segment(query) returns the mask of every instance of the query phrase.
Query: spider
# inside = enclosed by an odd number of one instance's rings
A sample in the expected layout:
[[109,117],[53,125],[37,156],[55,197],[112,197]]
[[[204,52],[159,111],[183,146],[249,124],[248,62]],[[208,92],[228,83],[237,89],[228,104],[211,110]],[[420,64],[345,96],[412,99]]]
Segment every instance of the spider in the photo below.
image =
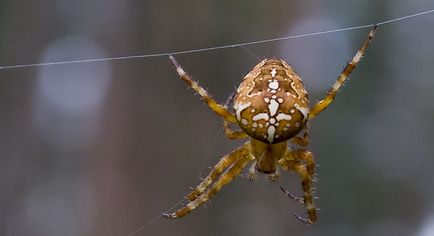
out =
[[[209,107],[213,111],[224,119],[224,131],[229,139],[237,139],[250,138],[247,142],[237,149],[221,158],[204,180],[186,196],[188,204],[173,213],[163,213],[164,217],[173,219],[182,217],[206,202],[213,196],[220,191],[223,186],[230,183],[250,161],[252,164],[248,171],[249,178],[254,181],[257,171],[268,175],[271,181],[276,181],[279,176],[279,167],[287,171],[294,171],[300,176],[303,193],[303,197],[296,196],[281,188],[285,195],[305,205],[307,213],[307,219],[294,214],[296,218],[307,224],[314,224],[318,219],[312,196],[312,184],[316,167],[313,155],[307,148],[310,136],[307,128],[309,122],[330,105],[340,88],[353,70],[364,54],[378,26],[374,26],[361,47],[350,62],[346,66],[324,98],[309,109],[308,94],[300,78],[291,66],[281,59],[265,59],[255,66],[244,78],[233,96],[229,98],[225,105],[220,105],[182,69],[180,65],[173,56],[169,57],[181,79],[196,91]],[[242,129],[235,131],[230,128],[229,123],[236,123]],[[226,106],[233,99],[233,114]],[[295,144],[295,149],[288,148],[288,142]]]

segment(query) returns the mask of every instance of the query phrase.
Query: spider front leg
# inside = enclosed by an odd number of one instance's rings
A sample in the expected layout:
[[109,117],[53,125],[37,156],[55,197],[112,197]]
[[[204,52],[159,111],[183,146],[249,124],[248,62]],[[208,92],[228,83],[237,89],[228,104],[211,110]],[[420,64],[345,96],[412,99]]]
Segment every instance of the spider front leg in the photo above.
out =
[[310,111],[309,116],[309,120],[312,119],[329,106],[329,105],[334,99],[338,91],[347,79],[358,63],[364,55],[375,33],[377,26],[374,27],[369,33],[367,38],[364,43],[350,62],[346,66],[332,87],[327,93],[325,98],[316,103]]
[[191,76],[186,73],[175,59],[173,56],[169,56],[169,58],[174,66],[175,66],[177,72],[181,79],[184,81],[198,93],[209,107],[212,110],[223,118],[227,121],[232,123],[236,123],[237,122],[235,117],[232,113],[228,111],[226,107],[219,104],[210,96],[196,81],[192,80]]
[[224,121],[223,128],[226,135],[229,139],[240,139],[247,138],[248,136],[244,131],[240,130],[235,131],[231,129],[228,122],[226,121]]
[[[231,182],[241,171],[249,161],[254,160],[250,153],[249,145],[247,142],[244,146],[238,149],[222,159],[214,168],[205,180],[187,197],[190,201],[187,205],[173,213],[164,213],[163,215],[164,217],[173,219],[185,216],[187,214],[199,206],[207,201],[213,196],[220,191],[223,186]],[[228,167],[225,170],[224,167]]]
[[304,198],[297,197],[287,191],[281,187],[282,191],[288,196],[297,201],[306,205],[308,219],[305,219],[295,214],[298,219],[307,224],[312,224],[316,222],[317,218],[316,209],[313,202],[312,187],[313,177],[315,168],[315,164],[312,153],[306,150],[298,150],[294,151],[288,151],[286,155],[281,159],[279,161],[280,166],[284,169],[288,171],[294,171],[301,177]]
[[[235,131],[231,129],[230,124],[230,123],[225,120],[224,119],[223,128],[226,135],[229,139],[240,139],[247,138],[248,136],[244,131],[240,130]],[[225,103],[224,106],[226,109],[229,105],[233,100],[236,94],[234,91],[228,98]]]

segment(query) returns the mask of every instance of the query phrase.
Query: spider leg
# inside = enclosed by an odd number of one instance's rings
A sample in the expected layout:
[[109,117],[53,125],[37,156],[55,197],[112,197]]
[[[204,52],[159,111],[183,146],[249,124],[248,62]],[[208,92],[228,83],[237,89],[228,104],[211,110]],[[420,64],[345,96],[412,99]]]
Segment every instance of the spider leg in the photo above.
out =
[[250,181],[253,182],[256,180],[256,163],[258,162],[254,161],[251,165],[248,171],[248,174],[247,175]]
[[305,198],[297,196],[292,193],[291,193],[281,186],[280,185],[280,189],[284,192],[285,195],[298,202],[298,203],[305,204],[304,199]]
[[297,136],[293,137],[290,141],[293,143],[297,144],[303,147],[306,147],[309,143],[310,139],[310,135],[308,131],[309,130],[305,130],[303,136]]
[[[315,177],[315,162],[313,158],[313,154],[309,151],[305,150],[296,150],[298,151],[294,151],[293,156],[294,159],[305,162],[306,169],[309,175],[312,176],[312,181],[317,181]],[[302,197],[297,196],[291,193],[281,186],[280,185],[281,190],[285,193],[284,194],[298,202],[304,204],[304,198]]]
[[[241,130],[233,131],[230,126],[229,121],[228,123],[225,119],[223,125],[223,126],[226,136],[230,139],[240,139],[247,138],[248,136],[245,132]],[[233,100],[236,94],[236,92],[233,92],[228,98],[225,103],[224,106],[226,109],[229,105]]]
[[315,161],[312,152],[303,149],[301,150],[297,150],[292,153],[294,159],[305,162],[305,165],[309,175],[314,176],[315,168]]
[[240,139],[247,138],[248,136],[244,131],[240,130],[235,131],[233,130],[229,127],[229,123],[226,121],[224,121],[223,127],[226,135],[229,139]]
[[226,121],[233,123],[237,123],[235,116],[229,111],[228,111],[226,107],[219,104],[199,85],[196,81],[192,80],[191,76],[186,73],[181,67],[179,63],[177,62],[173,56],[169,56],[169,58],[174,66],[175,66],[177,72],[182,80],[184,81],[198,93],[199,93],[202,98],[205,102],[210,108],[212,110],[219,115]]
[[295,171],[301,177],[304,196],[303,198],[297,197],[285,190],[281,187],[282,191],[289,197],[293,199],[306,205],[308,219],[305,219],[297,215],[295,215],[297,219],[302,221],[307,224],[312,224],[316,222],[317,218],[316,209],[313,202],[312,186],[315,164],[312,153],[306,150],[297,150],[293,151],[290,151],[281,159],[279,161],[280,166],[284,169],[288,171]]
[[277,180],[278,180],[280,176],[280,172],[279,168],[276,168],[275,172],[268,175],[269,180],[272,182],[277,182]]
[[241,147],[226,155],[222,158],[219,161],[214,167],[208,175],[192,192],[188,194],[186,198],[190,201],[194,200],[204,192],[225,170],[226,168],[230,166],[235,162],[242,158],[246,151],[249,147],[248,142]]
[[188,203],[187,205],[173,213],[164,213],[163,216],[167,218],[173,219],[185,216],[187,214],[202,204],[206,202],[213,196],[219,192],[223,186],[231,182],[241,171],[245,167],[247,163],[254,158],[246,152],[241,152],[242,156],[237,160],[226,170],[224,172],[212,185],[212,186],[208,188],[206,192],[199,196],[194,200]]
[[369,32],[368,37],[350,62],[346,66],[330,90],[328,91],[326,96],[312,107],[309,114],[309,120],[312,119],[329,106],[329,105],[334,99],[337,93],[340,88],[344,83],[348,77],[351,72],[353,71],[357,64],[363,56],[369,44],[373,37],[376,30],[377,26],[373,26],[375,27]]

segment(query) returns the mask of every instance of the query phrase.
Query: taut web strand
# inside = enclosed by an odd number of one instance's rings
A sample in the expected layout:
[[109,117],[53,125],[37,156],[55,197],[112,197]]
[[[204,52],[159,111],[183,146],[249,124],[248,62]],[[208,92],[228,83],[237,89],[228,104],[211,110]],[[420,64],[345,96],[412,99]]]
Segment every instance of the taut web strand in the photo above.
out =
[[376,25],[379,26],[420,16],[433,13],[434,9],[432,9],[408,15],[383,21],[377,23],[336,29],[314,32],[303,34],[274,38],[233,44],[210,47],[195,49],[180,51],[167,52],[150,54],[145,54],[115,57],[95,58],[79,60],[58,61],[29,64],[8,65],[4,66],[0,66],[0,70],[11,69],[15,69],[29,67],[49,66],[58,65],[73,64],[82,63],[97,62],[110,61],[121,60],[134,59],[149,58],[166,56],[173,55],[187,54],[218,50],[251,45],[280,41],[291,39],[306,37],[324,34],[334,33],[353,30],[368,28],[372,27]]

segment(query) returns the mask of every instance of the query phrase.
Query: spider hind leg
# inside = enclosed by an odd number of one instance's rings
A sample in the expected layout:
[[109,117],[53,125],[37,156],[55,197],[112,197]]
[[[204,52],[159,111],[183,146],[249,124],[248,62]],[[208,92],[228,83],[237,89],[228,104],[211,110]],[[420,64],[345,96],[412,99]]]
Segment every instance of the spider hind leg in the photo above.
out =
[[187,197],[189,203],[185,206],[173,213],[163,213],[164,217],[171,219],[179,218],[184,216],[195,209],[199,206],[206,202],[213,196],[219,192],[223,186],[231,182],[242,170],[248,162],[252,160],[250,153],[249,146],[247,142],[246,144],[229,154],[222,158],[215,166],[208,176],[195,188]]
[[211,171],[205,179],[193,190],[188,194],[186,198],[190,201],[194,201],[198,196],[202,195],[205,190],[229,167],[242,157],[244,152],[247,147],[247,143],[241,147],[226,155],[222,158],[219,161],[212,169]]
[[235,131],[231,129],[228,122],[226,121],[224,121],[223,128],[226,135],[229,139],[243,139],[248,137],[248,136],[244,131],[240,130],[235,130]]
[[288,191],[284,188],[281,185],[280,188],[285,195],[290,198],[294,200],[299,203],[304,205],[305,204],[304,199],[303,197],[296,196],[296,195]]
[[277,182],[280,176],[280,173],[279,168],[276,168],[275,172],[273,173],[268,174],[268,179],[272,182]]
[[295,150],[293,151],[288,151],[284,157],[279,161],[280,166],[284,169],[288,171],[295,171],[301,178],[302,186],[304,194],[303,198],[295,196],[287,191],[281,187],[282,191],[289,197],[305,205],[308,217],[307,219],[301,217],[296,214],[294,214],[296,218],[303,222],[307,224],[314,224],[317,220],[317,215],[315,206],[313,201],[312,186],[315,164],[312,153],[306,150]]

